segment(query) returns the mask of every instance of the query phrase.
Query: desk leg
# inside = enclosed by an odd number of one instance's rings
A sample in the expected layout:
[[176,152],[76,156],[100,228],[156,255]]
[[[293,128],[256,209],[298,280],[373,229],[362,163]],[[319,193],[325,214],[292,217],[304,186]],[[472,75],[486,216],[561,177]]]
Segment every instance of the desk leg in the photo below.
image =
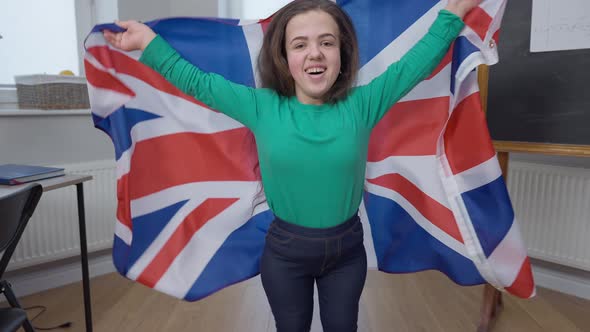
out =
[[90,293],[89,271],[88,264],[88,258],[87,245],[86,232],[85,213],[84,206],[83,183],[76,184],[78,208],[79,226],[80,238],[81,256],[82,266],[83,288],[84,298],[85,314],[86,332],[92,332],[91,298]]

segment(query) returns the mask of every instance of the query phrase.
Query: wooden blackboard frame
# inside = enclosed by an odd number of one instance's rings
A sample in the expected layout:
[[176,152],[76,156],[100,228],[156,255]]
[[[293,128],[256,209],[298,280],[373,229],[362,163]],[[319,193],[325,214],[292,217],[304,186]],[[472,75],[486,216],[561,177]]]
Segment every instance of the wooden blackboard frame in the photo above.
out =
[[[551,143],[520,142],[514,141],[504,141],[494,140],[493,142],[495,149],[499,152],[510,152],[529,153],[555,155],[585,157],[590,157],[590,145],[555,144]],[[483,111],[487,114],[487,101],[488,93],[489,69],[487,65],[480,65],[478,69],[478,80]]]

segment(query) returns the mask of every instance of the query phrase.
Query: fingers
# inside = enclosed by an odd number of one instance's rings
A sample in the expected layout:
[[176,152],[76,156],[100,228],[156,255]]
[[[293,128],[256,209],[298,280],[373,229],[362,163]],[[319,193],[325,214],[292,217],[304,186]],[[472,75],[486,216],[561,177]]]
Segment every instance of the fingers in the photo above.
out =
[[[103,35],[106,41],[110,43],[112,45],[118,48],[122,48],[122,42],[123,34],[126,32],[114,32],[110,30],[103,30]],[[127,20],[129,21],[123,21],[115,20],[115,25],[127,31],[128,31],[129,27],[137,21]]]
[[[107,42],[111,44],[116,47],[120,47],[122,36],[124,32],[116,32],[106,29],[102,31],[103,35]],[[123,21],[115,20],[114,24],[123,29],[127,30],[131,21]]]
[[116,39],[115,37],[117,33],[115,33],[109,30],[103,30],[103,35],[107,40]]
[[126,51],[130,51],[145,48],[150,41],[155,37],[155,33],[146,25],[134,20],[126,21],[117,21],[114,23],[119,27],[125,30],[123,31],[117,31],[103,30],[103,35],[106,41],[115,47]]
[[481,4],[482,0],[449,0],[445,8],[460,17],[461,19],[474,8]]
[[112,45],[118,48],[121,48],[121,42],[123,33],[120,32],[116,33],[109,30],[103,30],[103,35],[106,41]]
[[131,20],[123,21],[115,20],[115,24],[120,27],[124,29],[128,29],[130,25],[136,21]]

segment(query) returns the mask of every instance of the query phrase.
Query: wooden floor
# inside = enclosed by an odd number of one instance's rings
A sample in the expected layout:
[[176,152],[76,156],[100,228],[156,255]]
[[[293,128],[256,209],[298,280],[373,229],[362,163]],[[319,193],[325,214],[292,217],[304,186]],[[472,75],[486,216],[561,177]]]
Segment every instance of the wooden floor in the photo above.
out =
[[[131,331],[154,332],[169,331],[258,332],[275,331],[274,323],[258,277],[228,288],[200,301],[191,303],[178,300],[127,280],[117,274],[110,274],[92,279],[91,284],[92,290],[94,331]],[[404,331],[455,332],[476,331],[481,301],[482,287],[458,287],[440,273],[431,271],[407,275],[392,275],[370,270],[361,300],[359,319],[359,332]],[[521,300],[504,294],[504,308],[492,332],[534,332],[538,331],[557,332],[590,331],[590,301],[538,288],[537,296],[531,300]],[[78,283],[22,298],[23,306],[44,305],[49,309],[35,321],[35,326],[46,327],[72,321],[74,325],[67,331],[84,331],[83,305],[81,285]],[[317,305],[314,314],[312,332],[321,332]]]

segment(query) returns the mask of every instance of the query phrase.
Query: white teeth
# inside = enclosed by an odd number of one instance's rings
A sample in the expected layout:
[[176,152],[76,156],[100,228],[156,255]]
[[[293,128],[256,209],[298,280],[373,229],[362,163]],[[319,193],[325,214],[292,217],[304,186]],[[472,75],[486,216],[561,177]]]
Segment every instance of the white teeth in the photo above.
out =
[[323,68],[313,67],[315,68],[310,68],[305,71],[307,73],[322,73],[326,70]]

